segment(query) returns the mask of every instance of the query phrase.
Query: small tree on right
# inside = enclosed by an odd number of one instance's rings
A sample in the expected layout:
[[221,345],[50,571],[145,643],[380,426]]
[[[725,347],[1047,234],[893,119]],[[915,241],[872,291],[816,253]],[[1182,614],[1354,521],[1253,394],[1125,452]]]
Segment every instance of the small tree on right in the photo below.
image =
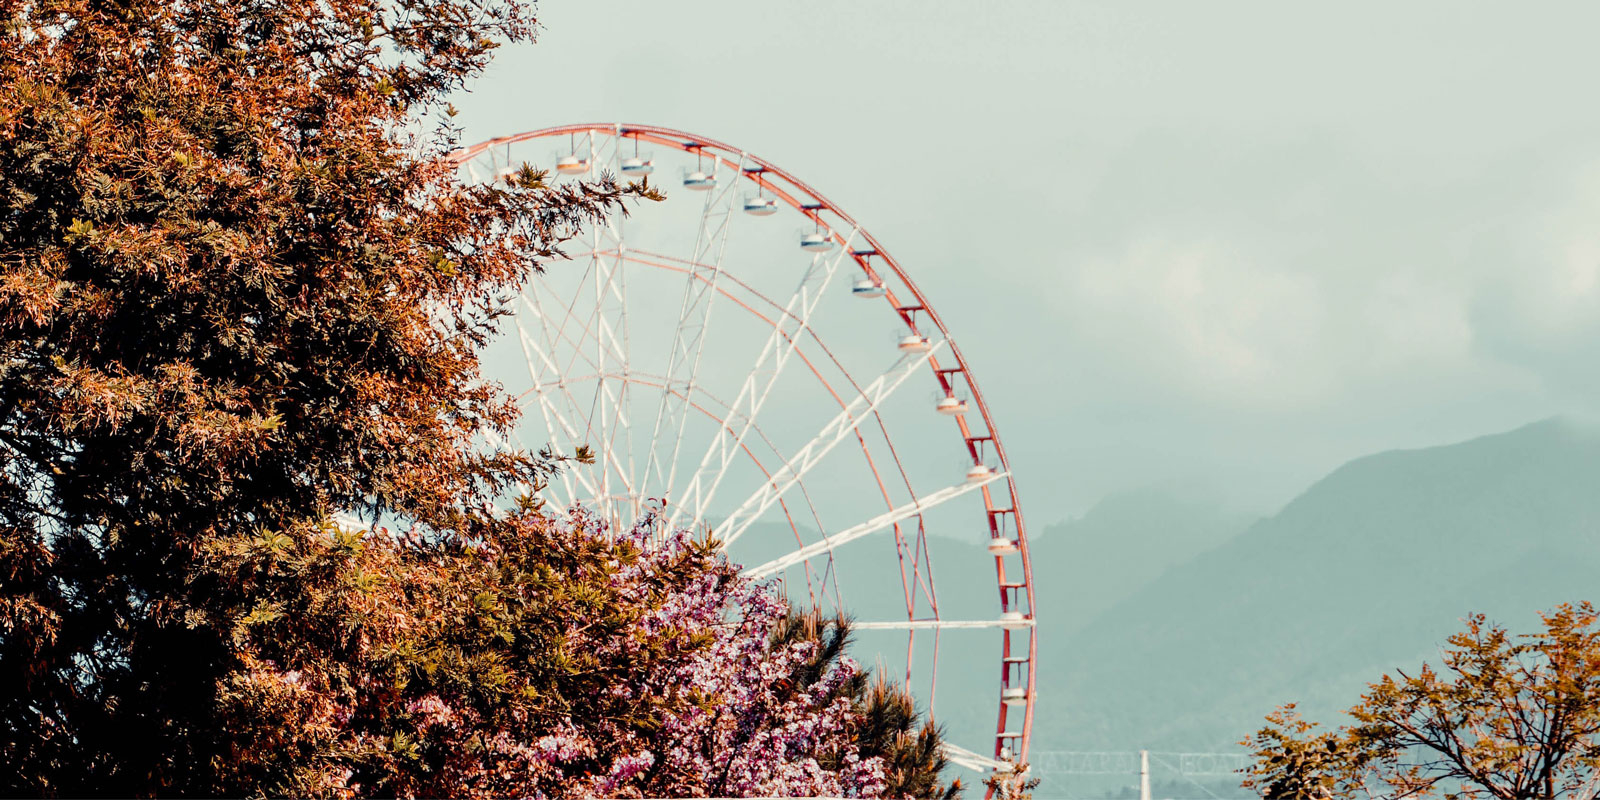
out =
[[1517,636],[1477,615],[1468,618],[1466,630],[1451,637],[1442,655],[1442,670],[1425,665],[1414,675],[1383,676],[1349,712],[1357,724],[1327,731],[1301,718],[1291,703],[1268,717],[1268,725],[1242,744],[1253,747],[1256,762],[1245,770],[1244,786],[1269,799],[1355,797],[1531,800],[1561,798],[1590,800],[1600,794],[1600,624],[1600,616],[1588,602],[1543,613],[1544,631]]

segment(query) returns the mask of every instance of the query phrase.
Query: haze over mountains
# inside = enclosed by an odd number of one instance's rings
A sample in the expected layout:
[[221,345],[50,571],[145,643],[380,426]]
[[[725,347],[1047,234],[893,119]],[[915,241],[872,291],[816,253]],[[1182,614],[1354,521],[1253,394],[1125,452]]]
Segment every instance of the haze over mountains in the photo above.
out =
[[[1552,420],[1446,447],[1379,453],[1350,462],[1318,482],[1282,510],[1222,544],[1174,566],[1070,634],[1052,624],[1042,635],[1039,703],[1034,740],[1037,749],[1223,751],[1259,727],[1263,715],[1282,702],[1298,702],[1309,717],[1331,722],[1380,674],[1437,659],[1438,647],[1468,613],[1481,612],[1520,631],[1533,628],[1539,611],[1566,601],[1592,599],[1600,561],[1600,435],[1566,421]],[[1058,578],[1037,566],[1034,578],[1043,590]]]
[[1152,583],[1168,569],[1185,562],[1241,533],[1254,519],[1196,499],[1180,497],[1163,490],[1153,488],[1119,493],[1105,498],[1078,519],[1053,525],[1031,536],[1036,583],[1036,599],[1042,609],[1048,609],[1050,633],[1054,639],[1064,633],[1075,633],[1114,605]]

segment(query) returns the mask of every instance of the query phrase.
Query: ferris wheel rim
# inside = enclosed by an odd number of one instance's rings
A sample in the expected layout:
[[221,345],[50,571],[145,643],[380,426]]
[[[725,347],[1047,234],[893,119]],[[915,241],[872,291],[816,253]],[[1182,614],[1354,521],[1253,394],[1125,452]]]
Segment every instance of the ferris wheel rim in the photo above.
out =
[[[913,334],[922,334],[915,315],[919,312],[940,332],[956,368],[941,368],[935,358],[928,361],[946,394],[956,391],[948,375],[960,373],[986,433],[976,437],[964,414],[953,417],[975,465],[985,463],[984,450],[990,450],[998,464],[995,474],[980,487],[992,539],[1011,539],[1020,558],[1021,582],[1008,582],[1003,557],[994,554],[1004,616],[1010,616],[1018,598],[1008,597],[1007,588],[1019,589],[1026,600],[1025,625],[1006,626],[1002,657],[1005,664],[1021,661],[1027,663],[1022,729],[1006,730],[1009,702],[1002,693],[995,737],[995,756],[1011,753],[1019,760],[1024,759],[1030,744],[1037,671],[1037,628],[1033,623],[1036,610],[1029,544],[1015,481],[998,428],[970,366],[934,308],[909,275],[869,231],[835,203],[785,169],[726,143],[673,128],[625,123],[598,123],[556,126],[491,139],[452,151],[447,158],[460,166],[494,148],[555,136],[584,133],[613,136],[619,144],[627,138],[684,151],[700,157],[708,156],[734,170],[736,177],[752,181],[757,187],[821,224],[819,212],[827,212],[851,228],[851,240],[843,239],[829,224],[827,233],[872,278],[876,268],[866,260],[875,257],[890,270],[916,303],[900,303],[891,289],[883,295]],[[1019,658],[1011,655],[1010,631],[1014,628],[1027,628],[1027,654]],[[988,484],[1004,479],[1009,507],[997,506]],[[808,196],[810,203],[768,180],[768,173],[778,176],[793,189]],[[857,235],[871,246],[859,253],[849,251],[849,243]],[[940,623],[935,617],[935,637],[940,627],[965,627],[967,623]],[[1003,515],[1010,515],[1011,531],[1003,531]],[[1003,685],[1008,687],[1010,673],[1006,671]],[[756,164],[756,168],[744,168],[746,162]]]

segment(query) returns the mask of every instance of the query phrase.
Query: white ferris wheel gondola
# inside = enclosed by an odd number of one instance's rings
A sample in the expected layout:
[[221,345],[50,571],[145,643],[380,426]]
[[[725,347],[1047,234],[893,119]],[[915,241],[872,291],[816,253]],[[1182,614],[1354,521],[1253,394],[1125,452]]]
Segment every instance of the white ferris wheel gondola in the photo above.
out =
[[572,153],[558,158],[556,164],[556,172],[562,175],[577,175],[587,173],[589,169],[589,162]]
[[750,197],[745,200],[743,207],[745,213],[755,216],[770,216],[778,211],[776,198],[760,197]]
[[945,395],[936,400],[935,409],[938,414],[949,416],[958,416],[966,413],[968,408],[967,400],[953,395]]
[[654,161],[636,156],[622,158],[619,167],[619,173],[625,177],[646,177],[654,172]]
[[700,192],[706,192],[715,188],[717,184],[717,178],[714,174],[710,174],[698,169],[685,173],[683,180],[683,186],[688,190]]
[[800,240],[800,246],[802,250],[815,253],[826,253],[832,251],[837,245],[828,232],[819,230],[817,231],[809,231],[802,234]]
[[887,290],[882,283],[870,277],[863,277],[856,280],[851,287],[852,294],[857,297],[873,299],[885,296]]
[[986,546],[986,548],[991,555],[1000,556],[1009,555],[1018,552],[1018,547],[1016,542],[1004,537],[992,537]]
[[926,353],[932,349],[931,339],[926,335],[912,331],[902,334],[897,341],[897,349],[906,353]]

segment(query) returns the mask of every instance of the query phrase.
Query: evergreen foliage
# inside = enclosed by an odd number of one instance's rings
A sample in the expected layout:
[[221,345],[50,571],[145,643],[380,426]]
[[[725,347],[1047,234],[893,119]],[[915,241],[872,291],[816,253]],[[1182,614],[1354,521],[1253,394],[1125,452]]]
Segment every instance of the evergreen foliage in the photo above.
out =
[[[449,161],[448,93],[482,70],[500,42],[529,40],[536,22],[518,0],[195,0],[0,0],[0,764],[0,793],[35,795],[507,795],[882,794],[882,760],[850,744],[862,718],[850,699],[861,674],[833,647],[801,692],[785,677],[814,659],[815,643],[770,640],[784,607],[763,587],[748,585],[710,543],[653,527],[611,532],[584,516],[558,524],[529,500],[503,508],[519,488],[540,486],[557,464],[550,456],[482,449],[485,432],[504,436],[516,420],[514,404],[482,376],[478,355],[521,285],[581,227],[654,190],[605,180],[554,187],[529,168],[496,185],[461,185]],[[333,525],[344,511],[391,527]]]

